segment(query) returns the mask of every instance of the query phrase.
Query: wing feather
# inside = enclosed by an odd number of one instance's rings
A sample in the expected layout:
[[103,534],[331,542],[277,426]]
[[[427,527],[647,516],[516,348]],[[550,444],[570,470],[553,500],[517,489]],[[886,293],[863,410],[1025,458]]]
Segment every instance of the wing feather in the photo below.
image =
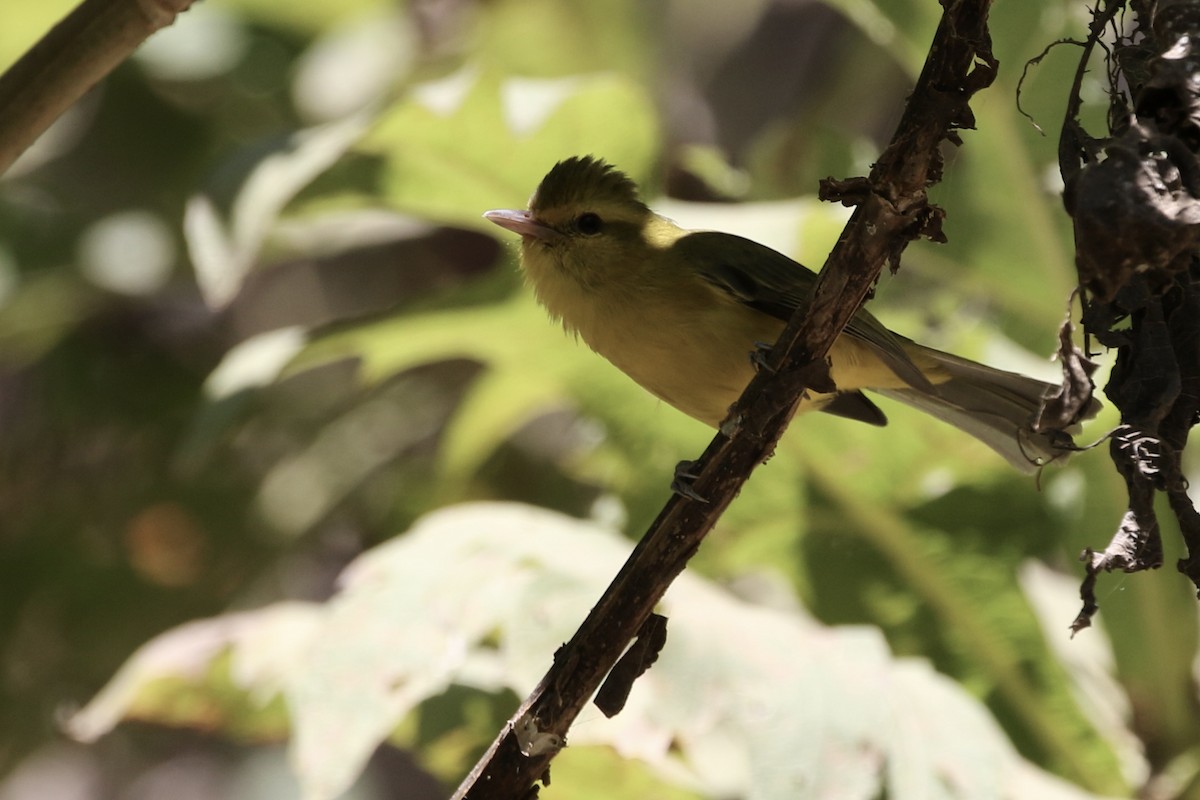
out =
[[[704,279],[749,306],[786,322],[798,308],[807,308],[816,278],[815,274],[797,262],[772,249],[748,239],[721,232],[695,232],[679,239],[673,246],[683,251],[686,263],[696,265]],[[894,334],[868,312],[860,310],[847,326],[844,333],[866,344],[902,380],[914,388],[937,393],[905,350],[903,337]]]

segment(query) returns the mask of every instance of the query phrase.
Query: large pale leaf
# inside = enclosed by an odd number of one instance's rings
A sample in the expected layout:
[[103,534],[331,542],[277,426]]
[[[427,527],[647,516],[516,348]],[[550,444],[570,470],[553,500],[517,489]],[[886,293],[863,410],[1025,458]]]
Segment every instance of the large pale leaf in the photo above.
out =
[[[76,735],[95,737],[127,715],[179,724],[190,722],[157,687],[180,683],[202,697],[208,691],[214,663],[227,658],[229,680],[248,709],[282,696],[292,722],[292,760],[309,799],[333,797],[348,786],[372,752],[418,704],[454,685],[528,692],[628,554],[630,544],[613,532],[539,509],[508,504],[478,504],[447,509],[427,517],[407,534],[359,558],[345,571],[341,592],[324,606],[290,604],[194,624],[163,635],[135,655],[108,689],[70,721]],[[627,709],[610,721],[593,717],[571,734],[571,744],[604,744],[649,765],[663,777],[715,797],[790,798],[802,795],[925,800],[1038,797],[1047,800],[1093,797],[1023,762],[980,704],[920,660],[892,658],[880,634],[869,628],[824,628],[794,606],[768,607],[752,604],[687,573],[675,583],[662,606],[670,621],[668,643],[654,669],[638,681]],[[199,715],[191,723],[221,728],[221,720]]]

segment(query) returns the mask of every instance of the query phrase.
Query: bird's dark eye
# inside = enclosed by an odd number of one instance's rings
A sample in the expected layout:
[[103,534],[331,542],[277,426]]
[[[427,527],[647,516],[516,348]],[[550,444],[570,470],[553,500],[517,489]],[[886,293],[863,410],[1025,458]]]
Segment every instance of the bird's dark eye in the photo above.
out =
[[591,236],[599,234],[603,227],[603,223],[600,217],[596,214],[592,212],[585,212],[578,217],[575,221],[575,226],[578,231],[584,235]]

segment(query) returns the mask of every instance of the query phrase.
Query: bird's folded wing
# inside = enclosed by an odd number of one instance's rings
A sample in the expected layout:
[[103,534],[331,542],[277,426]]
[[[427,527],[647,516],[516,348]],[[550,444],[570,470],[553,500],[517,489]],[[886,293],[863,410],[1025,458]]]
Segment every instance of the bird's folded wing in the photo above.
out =
[[[808,306],[816,275],[797,262],[761,244],[731,234],[702,231],[683,236],[672,246],[684,251],[685,263],[696,265],[702,277],[748,306],[786,322],[798,308]],[[904,339],[894,334],[868,312],[860,310],[847,326],[845,333],[867,344],[898,377],[913,388],[935,394],[936,390],[903,348]],[[729,239],[739,240],[736,247],[729,247]]]

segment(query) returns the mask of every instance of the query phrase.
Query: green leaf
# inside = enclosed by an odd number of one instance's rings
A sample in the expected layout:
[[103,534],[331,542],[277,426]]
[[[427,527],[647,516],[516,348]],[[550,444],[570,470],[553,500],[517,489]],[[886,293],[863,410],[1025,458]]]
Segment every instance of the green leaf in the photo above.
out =
[[878,47],[892,56],[915,79],[920,71],[939,19],[940,8],[916,0],[824,0],[825,4],[839,11]]
[[911,520],[889,504],[868,502],[849,488],[852,478],[836,465],[809,458],[810,473],[844,532],[855,534],[866,548],[861,554],[823,538],[807,540],[815,606],[825,618],[870,618],[882,627],[900,650],[932,654],[941,669],[957,676],[992,701],[1023,749],[1098,792],[1126,790],[1114,753],[1080,709],[1065,674],[1046,650],[1044,635],[1014,579],[1027,548],[1016,533],[1031,537],[1054,527],[1050,518],[1039,524],[995,487],[964,487],[934,503],[919,507]]
[[207,195],[196,195],[189,200],[184,218],[185,232],[197,282],[207,304],[214,309],[224,308],[236,295],[250,273],[262,258],[262,253],[283,210],[307,185],[344,155],[365,130],[367,119],[362,116],[356,116],[295,134],[263,157],[250,173],[235,198],[227,226],[222,220],[212,200]]
[[1141,785],[1151,770],[1146,754],[1130,728],[1133,710],[1129,695],[1118,680],[1112,640],[1102,620],[1098,620],[1086,635],[1067,637],[1064,622],[1075,617],[1080,605],[1078,577],[1054,571],[1038,561],[1030,560],[1022,565],[1019,575],[1021,587],[1038,619],[1045,634],[1047,646],[1053,656],[1063,667],[1078,707],[1110,745],[1121,761],[1122,772],[1130,785]]
[[0,26],[0,69],[6,69],[19,58],[72,9],[78,4],[71,0],[51,0],[47,2],[12,4],[5,11],[5,25]]
[[286,3],[279,3],[272,0],[218,0],[221,6],[232,9],[248,18],[269,26],[279,26],[302,35],[314,35],[339,23],[373,10],[390,8],[393,4],[384,0],[349,0],[345,2],[329,3],[322,0],[296,0]]
[[500,206],[524,207],[526,199],[556,160],[589,152],[610,159],[638,178],[646,177],[658,145],[654,108],[642,87],[616,74],[600,74],[551,80],[505,79],[472,65],[439,82],[416,87],[406,99],[389,109],[361,145],[362,151],[385,158],[380,187],[384,200],[394,207],[429,218],[484,228],[481,212]]
[[[317,340],[292,368],[298,369],[349,356],[360,359],[363,380],[372,383],[421,364],[458,358],[471,359],[485,365],[486,373],[472,385],[445,433],[439,458],[444,479],[458,485],[467,480],[500,443],[538,410],[567,398],[566,385],[579,368],[574,347],[548,325],[545,316],[527,295],[521,294],[506,302],[490,306],[459,308],[402,316],[363,326]],[[535,363],[529,360],[532,352],[539,354]]]
[[654,15],[646,4],[632,0],[607,0],[602,3],[574,3],[557,0],[498,0],[481,8],[479,53],[491,67],[516,75],[552,77],[615,69],[625,73],[641,74],[650,61]]

